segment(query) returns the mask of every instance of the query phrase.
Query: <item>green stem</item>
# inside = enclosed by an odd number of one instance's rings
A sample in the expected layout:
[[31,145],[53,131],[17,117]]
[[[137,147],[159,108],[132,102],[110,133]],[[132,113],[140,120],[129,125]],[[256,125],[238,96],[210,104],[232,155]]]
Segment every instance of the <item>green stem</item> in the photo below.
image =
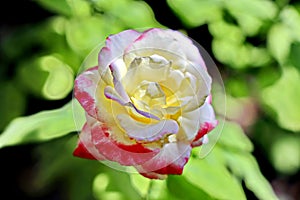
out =
[[145,200],[150,200],[151,191],[153,186],[154,181],[152,180],[151,179],[148,187],[148,190],[146,195]]

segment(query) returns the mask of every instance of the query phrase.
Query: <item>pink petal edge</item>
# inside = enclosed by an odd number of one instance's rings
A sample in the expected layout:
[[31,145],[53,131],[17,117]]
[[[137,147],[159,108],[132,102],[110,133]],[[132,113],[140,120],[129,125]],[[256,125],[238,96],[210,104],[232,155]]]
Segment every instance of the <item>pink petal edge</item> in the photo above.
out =
[[[91,133],[92,141],[94,145],[98,152],[102,155],[108,160],[120,163],[122,165],[131,166],[138,165],[144,163],[152,158],[159,153],[159,149],[150,149],[143,146],[142,144],[138,143],[130,145],[126,145],[118,142],[109,137],[109,128],[104,125],[94,119],[93,124],[91,128]],[[93,119],[88,119],[91,120]]]
[[74,90],[74,95],[75,97],[79,102],[87,113],[91,116],[95,118],[97,118],[97,108],[95,102],[95,98],[94,96],[99,79],[98,68],[97,66],[92,68],[91,68],[81,74],[75,79]]

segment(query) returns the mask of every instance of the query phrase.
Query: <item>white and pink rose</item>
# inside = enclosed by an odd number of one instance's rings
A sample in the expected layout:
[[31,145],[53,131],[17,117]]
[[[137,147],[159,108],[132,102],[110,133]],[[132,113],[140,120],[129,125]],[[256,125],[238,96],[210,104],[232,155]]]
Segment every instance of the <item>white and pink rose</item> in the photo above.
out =
[[145,177],[157,179],[164,179],[169,174],[181,174],[185,165],[188,161],[192,148],[207,142],[206,134],[218,124],[211,103],[211,78],[207,71],[205,64],[198,49],[188,37],[178,31],[154,28],[141,32],[127,30],[117,34],[109,36],[99,54],[98,66],[89,69],[78,76],[75,81],[74,95],[86,112],[86,122],[79,136],[78,145],[73,155],[84,158],[113,161],[126,166],[133,166]]

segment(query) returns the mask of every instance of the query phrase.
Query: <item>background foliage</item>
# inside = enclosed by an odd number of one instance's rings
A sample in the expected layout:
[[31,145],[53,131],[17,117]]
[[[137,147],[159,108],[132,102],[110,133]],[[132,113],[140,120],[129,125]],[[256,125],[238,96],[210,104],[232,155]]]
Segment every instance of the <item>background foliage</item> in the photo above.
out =
[[[37,0],[20,4],[29,7],[13,13],[31,14],[31,10],[37,11],[37,15],[16,27],[13,19],[4,20],[0,28],[1,38],[0,87],[1,91],[0,106],[0,130],[4,130],[0,137],[1,170],[7,175],[1,180],[6,185],[1,189],[2,195],[8,194],[11,198],[32,199],[156,199],[278,199],[300,199],[300,193],[300,134],[300,2],[284,0],[225,0],[169,0],[165,1],[151,0],[144,1],[128,0]],[[212,152],[204,159],[199,158],[200,148],[194,150],[182,176],[171,176],[165,181],[150,181],[136,174],[128,174],[111,169],[100,163],[71,157],[77,138],[77,129],[74,123],[71,105],[73,82],[78,70],[91,50],[108,36],[126,29],[144,29],[150,27],[165,27],[181,30],[202,45],[214,59],[221,73],[225,85],[227,97],[226,121],[221,137]]]

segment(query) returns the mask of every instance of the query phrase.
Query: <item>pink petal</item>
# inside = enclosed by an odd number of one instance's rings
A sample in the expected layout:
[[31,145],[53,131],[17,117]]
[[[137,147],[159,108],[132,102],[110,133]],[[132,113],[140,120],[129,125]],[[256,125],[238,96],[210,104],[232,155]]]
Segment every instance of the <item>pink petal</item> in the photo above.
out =
[[77,147],[76,148],[73,153],[73,155],[79,157],[83,158],[90,159],[104,160],[105,158],[100,154],[99,154],[91,140],[91,130],[88,124],[86,123],[85,123],[80,134],[80,135]]
[[97,118],[97,109],[95,99],[95,94],[96,90],[99,80],[100,77],[98,71],[98,67],[94,67],[84,72],[77,77],[75,81],[74,90],[74,95],[75,97],[79,102],[87,113],[91,116],[95,118]]
[[215,118],[214,110],[213,109],[210,103],[211,102],[211,98],[212,97],[208,96],[205,102],[200,109],[200,117],[201,115],[200,122],[200,128],[191,145],[192,145],[192,147],[198,146],[202,144],[202,137],[208,133],[217,126],[218,122]]
[[135,167],[140,173],[142,175],[147,178],[152,179],[158,179],[162,180],[166,179],[168,175],[164,174],[160,174],[155,172],[145,172],[145,170],[140,166],[135,166]]
[[215,128],[215,125],[211,123],[205,122],[200,128],[196,136],[191,145],[193,147],[199,146],[203,144],[203,136],[204,136],[208,133],[213,129]]
[[79,140],[79,141],[76,148],[73,153],[74,156],[88,159],[95,160],[96,158],[88,151],[83,143]]
[[106,47],[102,48],[100,52],[98,57],[99,69],[103,73],[113,61],[123,55],[124,53],[125,48],[130,44],[137,38],[142,34],[138,32],[133,30],[126,30],[124,31],[114,35],[109,36],[106,40]]
[[179,142],[177,143],[171,143],[165,144],[163,148],[160,153],[150,160],[140,166],[136,167],[139,172],[143,175],[155,175],[152,173],[163,174],[175,174],[179,175],[182,174],[183,169],[188,160],[190,156],[191,148],[192,150],[191,145]]
[[151,149],[144,147],[141,143],[137,143],[130,145],[126,145],[116,141],[111,138],[109,134],[109,128],[92,118],[88,116],[88,121],[91,125],[91,133],[92,141],[96,148],[98,152],[102,155],[108,160],[117,162],[123,165],[129,165],[129,166],[142,164],[154,157],[159,151],[159,149]]

